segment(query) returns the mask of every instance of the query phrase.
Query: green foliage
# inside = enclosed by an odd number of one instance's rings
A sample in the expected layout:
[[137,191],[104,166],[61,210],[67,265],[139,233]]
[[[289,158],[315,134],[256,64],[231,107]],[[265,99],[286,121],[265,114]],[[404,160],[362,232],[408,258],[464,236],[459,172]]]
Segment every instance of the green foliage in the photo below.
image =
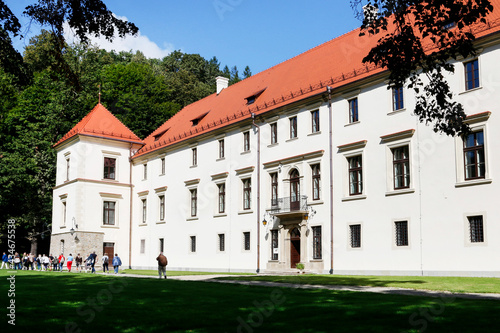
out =
[[[493,8],[489,0],[458,1],[454,0],[422,1],[415,0],[351,0],[352,6],[358,10],[358,15],[362,18],[361,35],[382,33],[378,43],[362,61],[386,67],[390,72],[389,78],[390,86],[402,87],[406,85],[414,89],[417,95],[416,107],[414,112],[419,118],[421,122],[433,124],[434,131],[453,136],[466,134],[471,129],[463,122],[466,116],[462,104],[453,100],[453,95],[443,73],[448,72],[453,73],[454,67],[449,63],[450,59],[464,58],[475,55],[474,43],[475,37],[469,27],[472,23],[485,22],[485,16],[491,12]],[[429,46],[435,49],[429,52]],[[361,5],[365,5],[361,11]],[[428,83],[424,82],[423,77]]]

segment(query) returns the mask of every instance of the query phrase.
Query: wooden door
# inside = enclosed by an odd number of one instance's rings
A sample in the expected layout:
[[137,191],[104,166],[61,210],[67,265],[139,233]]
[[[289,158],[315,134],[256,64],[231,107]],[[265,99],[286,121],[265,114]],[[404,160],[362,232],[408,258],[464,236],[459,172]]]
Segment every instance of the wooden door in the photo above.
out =
[[108,262],[111,263],[112,260],[114,256],[114,243],[103,243],[103,256],[106,252],[109,258],[110,258]]
[[293,211],[300,210],[300,179],[299,174],[297,170],[293,170],[290,174],[290,210]]
[[290,242],[291,254],[290,252],[291,264],[291,268],[296,268],[297,263],[301,262],[300,261],[300,232],[298,228],[294,228],[291,233]]

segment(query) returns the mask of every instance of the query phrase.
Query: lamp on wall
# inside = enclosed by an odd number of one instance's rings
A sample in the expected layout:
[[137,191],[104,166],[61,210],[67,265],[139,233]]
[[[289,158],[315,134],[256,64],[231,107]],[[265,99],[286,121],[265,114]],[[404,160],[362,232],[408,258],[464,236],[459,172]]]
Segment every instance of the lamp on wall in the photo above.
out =
[[262,222],[265,227],[267,225],[267,221],[265,215]]
[[72,228],[70,230],[70,234],[73,236],[75,232],[78,228],[78,224],[76,223],[76,219],[74,216],[72,219]]

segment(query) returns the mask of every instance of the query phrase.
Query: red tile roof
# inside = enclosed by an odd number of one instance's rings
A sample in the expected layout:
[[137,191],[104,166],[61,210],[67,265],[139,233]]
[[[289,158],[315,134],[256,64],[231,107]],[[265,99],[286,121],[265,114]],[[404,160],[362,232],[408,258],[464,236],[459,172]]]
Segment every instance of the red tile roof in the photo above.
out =
[[[359,37],[359,28],[316,47],[310,50],[271,68],[230,86],[219,93],[211,95],[187,106],[163,124],[144,140],[145,144],[133,157],[137,157],[159,149],[219,128],[250,118],[252,113],[261,114],[308,97],[321,93],[329,86],[335,88],[366,78],[385,71],[383,68],[363,64],[362,60],[376,43],[380,36],[367,36]],[[477,38],[500,31],[500,0],[491,0],[495,9],[487,18],[487,24],[478,24],[471,27]],[[253,104],[247,106],[247,98],[262,91]],[[194,126],[192,120],[199,118],[202,114],[207,114]],[[433,52],[434,46],[430,43],[426,48],[427,52]],[[157,135],[165,131],[159,139]]]
[[82,135],[129,142],[133,143],[144,144],[144,142],[127,127],[117,118],[101,104],[97,104],[92,111],[88,114],[67,133],[53,146],[55,147],[61,144],[67,140],[77,135]]

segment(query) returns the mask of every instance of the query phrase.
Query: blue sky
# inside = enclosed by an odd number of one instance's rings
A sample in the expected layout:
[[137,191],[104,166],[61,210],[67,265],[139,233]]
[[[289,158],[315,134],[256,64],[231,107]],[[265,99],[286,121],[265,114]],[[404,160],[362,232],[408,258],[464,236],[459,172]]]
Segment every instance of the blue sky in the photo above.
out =
[[[110,10],[120,17],[125,17],[139,27],[141,35],[137,38],[115,39],[112,45],[94,38],[93,42],[106,49],[127,50],[133,49],[142,51],[147,57],[160,58],[176,49],[186,53],[197,53],[207,59],[216,56],[222,65],[237,66],[241,74],[247,64],[254,74],[273,66],[358,27],[360,23],[354,16],[349,0],[310,0],[306,1],[284,0],[161,0],[104,0]],[[27,4],[33,3],[33,0],[7,0],[8,5],[19,15]],[[16,48],[21,49],[28,41],[16,41]],[[38,32],[34,28],[31,35]],[[20,18],[26,23],[27,18]]]

